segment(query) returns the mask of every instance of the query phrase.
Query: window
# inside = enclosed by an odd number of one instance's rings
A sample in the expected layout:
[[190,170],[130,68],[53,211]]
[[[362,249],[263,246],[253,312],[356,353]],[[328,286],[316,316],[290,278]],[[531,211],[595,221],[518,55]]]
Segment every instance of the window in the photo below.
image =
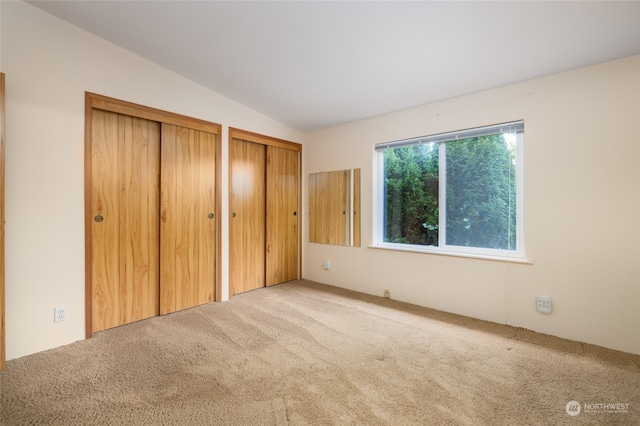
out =
[[378,163],[377,219],[374,245],[381,247],[451,254],[472,255],[515,259],[523,257],[524,238],[523,207],[524,198],[523,171],[523,145],[524,123],[520,121],[381,144],[375,146]]

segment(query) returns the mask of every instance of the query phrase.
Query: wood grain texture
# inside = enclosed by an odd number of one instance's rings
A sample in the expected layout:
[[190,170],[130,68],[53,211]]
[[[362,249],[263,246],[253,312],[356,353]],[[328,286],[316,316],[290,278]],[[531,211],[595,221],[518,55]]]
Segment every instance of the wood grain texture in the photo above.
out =
[[361,173],[361,171],[358,167],[357,169],[353,169],[352,180],[352,195],[353,199],[352,220],[352,230],[353,238],[352,245],[355,247],[361,247]]
[[[94,109],[92,124],[91,192],[92,196],[92,265],[93,331],[98,331],[157,315],[159,300],[158,284],[159,252],[159,164],[160,123]],[[104,219],[100,222],[93,220],[98,214]]]
[[85,338],[91,338],[93,335],[93,325],[94,321],[93,306],[94,302],[93,295],[93,220],[94,207],[92,185],[93,144],[92,140],[93,136],[93,110],[89,97],[85,92],[85,125],[84,134],[85,138],[84,143],[84,209],[85,249]]
[[348,245],[347,231],[348,195],[349,170],[344,170],[338,171],[315,173],[309,175],[309,242],[339,245]]
[[331,218],[327,225],[326,232],[330,237],[330,244],[337,244],[348,245],[348,231],[347,229],[349,221],[349,194],[348,186],[349,178],[349,170],[334,172],[330,173],[329,184],[328,190],[324,195],[328,202],[328,207],[327,216]]
[[231,293],[236,294],[265,286],[265,269],[266,249],[265,245],[266,231],[266,220],[265,216],[266,202],[266,149],[264,145],[238,139],[231,139],[229,158],[230,164],[230,226],[229,230],[230,262],[229,278]]
[[[163,123],[162,130],[161,225],[160,312],[164,314],[192,307],[213,301],[216,284],[216,216],[216,135],[192,129]],[[210,212],[214,217],[209,218]]]
[[322,180],[323,173],[313,173],[309,175],[308,188],[308,234],[309,242],[314,243],[322,243],[321,239],[322,233],[322,215],[320,200],[321,188],[323,183]]
[[298,152],[273,146],[267,146],[267,167],[266,242],[266,285],[268,286],[298,279],[298,208]]
[[5,74],[0,72],[0,370],[4,369],[6,364],[5,327]]
[[[92,137],[92,216],[91,220],[93,240],[92,255],[93,311],[93,328],[94,332],[120,325],[120,314],[121,310],[119,272],[119,237],[120,213],[118,192],[119,188],[119,140],[118,115],[97,110],[93,111]],[[103,222],[98,223],[92,218],[102,215]]]
[[117,113],[133,117],[142,118],[153,121],[185,127],[219,135],[222,127],[218,124],[157,109],[137,104],[116,99],[94,93],[86,92],[85,97],[86,102],[93,108]]
[[121,259],[125,260],[125,268],[120,267],[121,281],[125,285],[123,297],[126,302],[122,320],[126,323],[158,315],[159,249],[159,179],[160,131],[158,122],[120,115],[120,123],[123,133],[121,152],[121,166],[124,166],[124,177],[120,196],[122,201],[120,235]]
[[297,143],[284,140],[248,131],[235,128],[229,128],[231,139],[237,139],[255,143],[267,146],[273,146],[293,151],[302,152],[302,145]]
[[[112,279],[99,279],[94,287],[94,277],[104,275],[105,266],[115,261],[99,251],[95,256],[94,247],[103,242],[103,237],[95,232],[94,213],[96,200],[109,194],[101,193],[102,189],[93,185],[94,176],[105,172],[100,170],[101,165],[94,162],[96,152],[98,156],[109,152],[108,148],[99,142],[94,148],[94,134],[107,134],[106,130],[97,125],[94,133],[94,112],[121,114],[135,120],[139,119],[150,120],[158,129],[161,122],[206,133],[210,143],[213,134],[214,165],[212,178],[201,176],[203,180],[212,180],[214,187],[208,189],[208,197],[213,200],[213,210],[209,212],[214,214],[213,224],[213,236],[214,240],[212,265],[199,265],[208,271],[213,268],[214,289],[206,290],[215,297],[220,297],[220,271],[215,262],[215,253],[219,252],[221,247],[220,234],[220,192],[217,187],[220,181],[220,157],[214,154],[221,151],[220,139],[221,125],[95,94],[85,91],[85,281],[85,337],[90,338],[94,332],[106,328],[104,321],[98,327],[94,327],[95,315],[113,317],[112,324],[120,324],[118,318],[135,318],[139,315],[145,316],[143,303],[153,304],[153,315],[159,314],[160,274],[159,256],[160,240],[160,179],[159,175],[160,153],[159,131],[156,147],[157,153],[152,156],[157,164],[157,169],[155,189],[157,206],[156,211],[149,220],[155,220],[155,231],[147,234],[143,232],[136,233],[134,238],[154,240],[157,257],[155,270],[149,272],[150,282],[155,281],[155,286],[142,289],[142,293],[131,296],[127,293],[136,283],[141,272],[140,266],[145,263],[145,258],[136,254],[140,248],[131,243],[129,248],[120,249],[124,258],[136,265],[122,272],[109,272],[117,282],[117,288],[110,289],[107,284]],[[122,298],[122,294],[129,298],[129,303],[118,311],[106,314],[107,304]],[[140,168],[130,167],[124,174],[131,179],[137,179],[139,175],[145,173],[143,164]],[[131,226],[135,225],[142,217],[126,216],[123,220]],[[131,152],[124,156],[138,162],[139,152]],[[144,192],[140,191],[140,203],[144,200]],[[108,163],[114,164],[113,158],[109,158]],[[114,245],[113,241],[107,240],[107,244]],[[124,238],[128,238],[126,232],[122,231]],[[116,136],[125,133],[116,131]],[[124,288],[119,281],[122,277]],[[147,203],[152,200],[147,196]],[[118,229],[118,236],[122,232]],[[215,290],[217,284],[217,295]]]

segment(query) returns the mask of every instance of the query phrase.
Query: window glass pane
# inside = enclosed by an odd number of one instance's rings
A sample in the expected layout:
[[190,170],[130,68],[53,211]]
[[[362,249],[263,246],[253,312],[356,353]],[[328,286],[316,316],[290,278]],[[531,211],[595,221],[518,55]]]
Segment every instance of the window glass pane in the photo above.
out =
[[439,209],[438,202],[439,184],[438,143],[428,143],[388,149],[384,151],[383,216],[383,242],[438,246],[438,233]]
[[516,188],[515,179],[516,133],[505,133],[447,142],[445,146],[446,154],[446,245],[509,250],[516,250]]

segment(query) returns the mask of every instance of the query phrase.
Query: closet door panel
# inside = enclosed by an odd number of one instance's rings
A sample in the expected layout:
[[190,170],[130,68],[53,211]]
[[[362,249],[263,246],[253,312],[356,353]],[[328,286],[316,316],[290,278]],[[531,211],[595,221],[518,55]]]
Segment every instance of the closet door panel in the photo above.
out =
[[265,209],[266,187],[265,183],[266,163],[266,149],[264,145],[237,139],[232,139],[230,149],[230,179],[231,183],[230,200],[231,215],[230,220],[230,285],[233,293],[240,293],[265,286]]
[[160,246],[161,258],[160,269],[161,315],[214,301],[215,288],[215,229],[215,183],[216,135],[173,125],[163,124],[162,131],[161,225],[160,229],[161,241]]
[[267,201],[266,212],[267,216],[266,237],[266,285],[268,286],[293,280],[298,279],[298,152],[273,146],[267,146]]
[[158,311],[158,286],[159,244],[158,240],[159,192],[159,153],[160,133],[159,124],[151,121],[94,109],[92,116],[92,219],[93,330],[98,331],[157,315]]

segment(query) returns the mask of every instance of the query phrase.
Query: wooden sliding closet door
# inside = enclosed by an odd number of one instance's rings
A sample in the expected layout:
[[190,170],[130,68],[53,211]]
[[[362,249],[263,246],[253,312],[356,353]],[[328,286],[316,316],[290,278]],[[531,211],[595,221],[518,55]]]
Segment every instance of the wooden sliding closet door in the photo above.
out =
[[159,267],[159,189],[160,167],[160,125],[156,122],[115,113],[94,109],[92,115],[91,183],[92,205],[92,240],[93,332],[158,315],[159,299],[158,283]]
[[215,258],[219,250],[219,175],[220,125],[87,92],[85,96],[85,171],[86,333],[88,339],[95,332],[147,318],[212,302],[219,293],[219,272]]
[[300,176],[299,165],[301,148],[298,144],[237,129],[230,129],[229,153],[230,175],[230,269],[229,273],[230,295],[298,279],[300,271],[299,240],[299,184]]
[[259,288],[265,286],[265,232],[266,222],[265,217],[266,187],[265,183],[266,157],[266,149],[264,145],[237,139],[232,139],[230,149],[230,208],[231,214],[229,235],[230,257],[230,265],[229,278],[231,291],[235,294]]
[[216,135],[174,125],[162,124],[161,185],[161,246],[161,267],[160,278],[161,296],[160,313],[164,314],[214,301],[215,283],[215,245],[216,239],[215,210]]
[[267,198],[266,215],[267,219],[266,234],[266,285],[269,286],[297,279],[298,273],[298,152],[273,146],[267,146]]

